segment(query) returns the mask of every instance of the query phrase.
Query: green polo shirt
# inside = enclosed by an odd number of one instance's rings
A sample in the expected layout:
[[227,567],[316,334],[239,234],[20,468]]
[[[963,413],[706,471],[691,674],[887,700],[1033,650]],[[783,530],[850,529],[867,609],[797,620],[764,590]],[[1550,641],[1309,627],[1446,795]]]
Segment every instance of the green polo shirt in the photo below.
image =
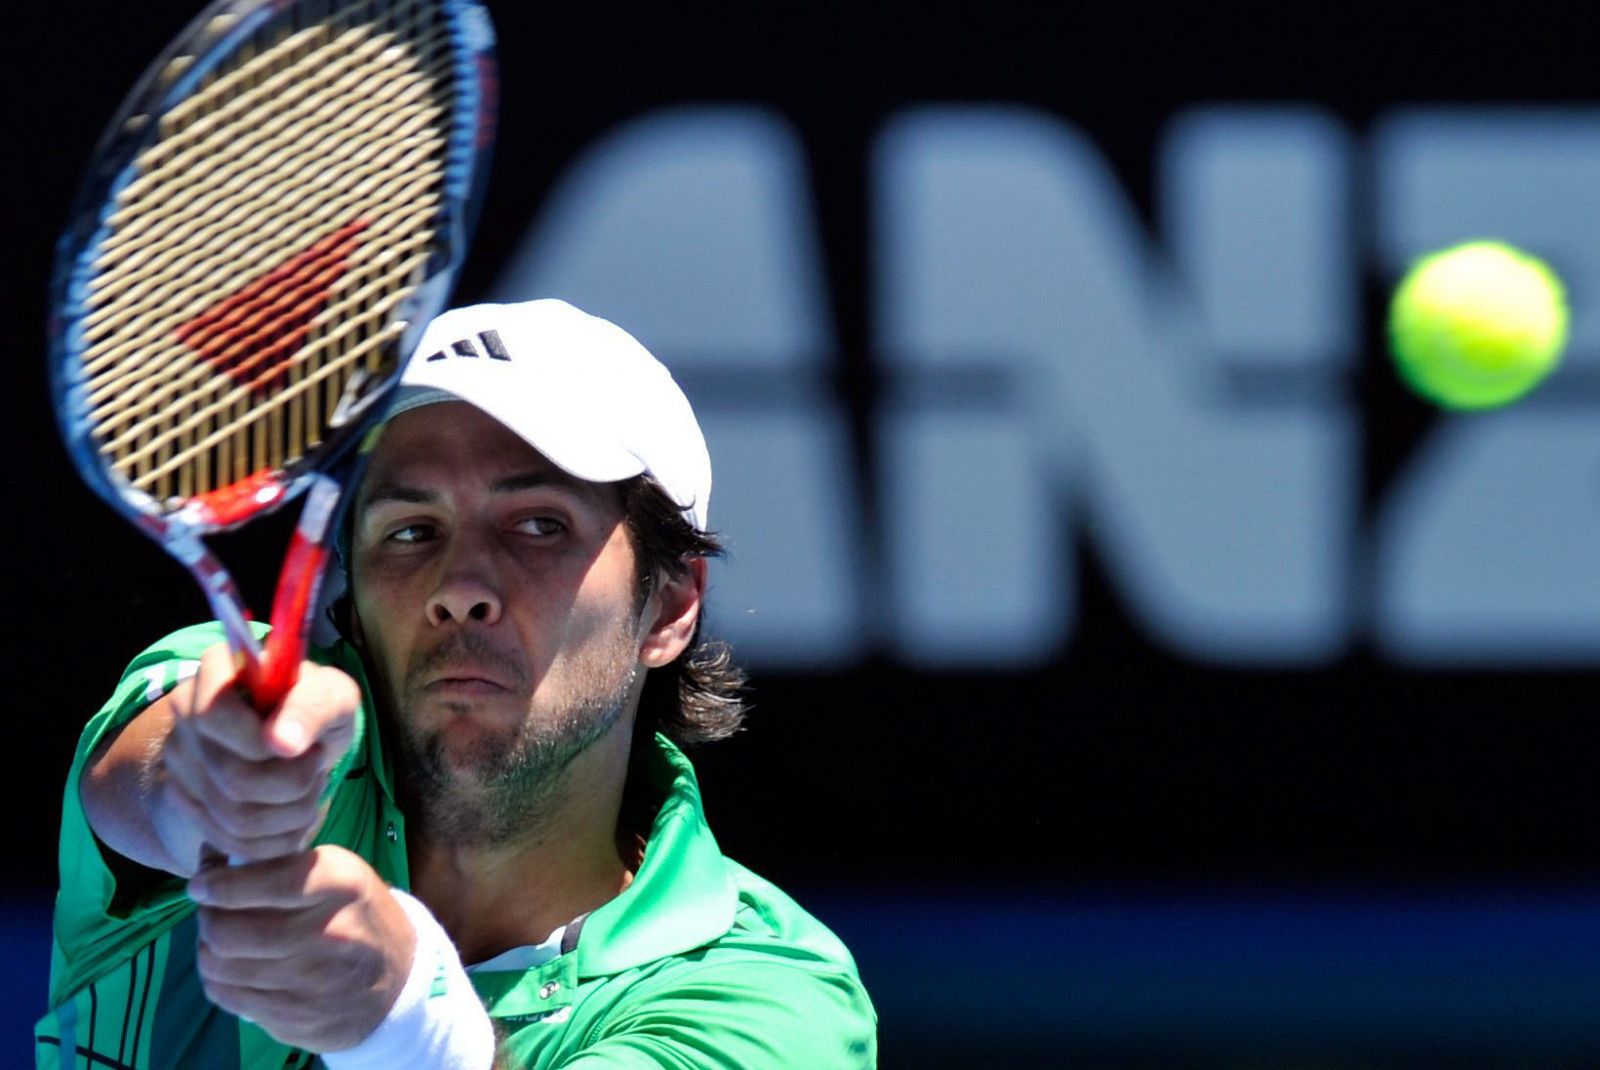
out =
[[[674,745],[661,736],[639,767],[644,797],[661,800],[636,877],[625,891],[584,918],[556,958],[530,970],[474,970],[472,981],[502,1036],[501,1063],[508,1068],[726,1067],[731,1068],[856,1068],[876,1066],[876,1017],[849,953],[836,937],[778,889],[722,855],[706,824],[692,767]],[[284,1046],[206,1000],[195,967],[195,913],[179,878],[161,880],[132,899],[122,892],[80,805],[79,781],[86,759],[109,730],[125,722],[193,671],[201,652],[221,639],[220,628],[205,626],[176,633],[142,653],[129,667],[111,700],[89,723],[78,745],[64,795],[49,1011],[36,1027],[36,1066],[142,1070],[291,1070],[322,1066],[316,1057]],[[363,856],[391,885],[408,888],[404,817],[394,802],[391,765],[368,701],[358,717],[356,738],[334,775],[328,816],[316,842],[341,845]],[[367,693],[359,657],[343,644],[312,655],[353,675]]]

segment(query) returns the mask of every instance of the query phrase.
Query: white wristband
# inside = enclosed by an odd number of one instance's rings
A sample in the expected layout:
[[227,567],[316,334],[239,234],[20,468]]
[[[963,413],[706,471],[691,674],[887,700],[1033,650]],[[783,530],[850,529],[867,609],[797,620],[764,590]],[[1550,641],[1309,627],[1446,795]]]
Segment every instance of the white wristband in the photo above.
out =
[[398,889],[390,889],[412,923],[416,933],[415,954],[406,983],[384,1020],[358,1045],[345,1051],[324,1053],[321,1058],[330,1070],[389,1070],[401,1066],[429,1070],[491,1070],[495,1051],[494,1029],[461,964],[458,953],[439,923],[419,901]]

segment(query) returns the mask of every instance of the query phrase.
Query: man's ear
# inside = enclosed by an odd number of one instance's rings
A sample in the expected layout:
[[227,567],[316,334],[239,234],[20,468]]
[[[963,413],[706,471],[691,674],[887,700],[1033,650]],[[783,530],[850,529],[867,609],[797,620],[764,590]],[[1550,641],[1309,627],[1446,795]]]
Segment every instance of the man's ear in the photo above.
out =
[[354,598],[347,588],[346,592],[342,596],[346,601],[347,607],[346,618],[349,634],[345,637],[358,652],[365,654],[367,648],[363,625],[356,607]]
[[682,654],[692,641],[706,586],[707,570],[705,558],[692,558],[687,562],[685,571],[679,576],[662,576],[646,603],[643,622],[647,629],[643,637],[638,661],[647,668],[658,668],[669,664]]

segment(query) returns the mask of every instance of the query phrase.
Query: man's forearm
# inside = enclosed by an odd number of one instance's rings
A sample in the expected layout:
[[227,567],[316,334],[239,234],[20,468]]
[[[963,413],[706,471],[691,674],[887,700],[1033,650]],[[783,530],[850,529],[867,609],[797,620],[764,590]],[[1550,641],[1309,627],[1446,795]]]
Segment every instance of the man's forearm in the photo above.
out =
[[100,744],[84,769],[79,788],[83,808],[92,830],[103,844],[119,855],[147,867],[187,877],[196,873],[202,843],[199,833],[175,806],[167,792],[161,756],[174,723],[170,695],[157,701]]
[[250,705],[236,687],[236,671],[227,648],[220,645],[203,654],[198,671],[140,713],[96,751],[83,774],[79,790],[92,830],[115,852],[146,866],[185,876],[194,875],[206,846],[237,861],[280,858],[303,851],[322,822],[323,797],[332,770],[353,739],[360,694],[352,678],[337,669],[306,663],[282,704],[265,716]]

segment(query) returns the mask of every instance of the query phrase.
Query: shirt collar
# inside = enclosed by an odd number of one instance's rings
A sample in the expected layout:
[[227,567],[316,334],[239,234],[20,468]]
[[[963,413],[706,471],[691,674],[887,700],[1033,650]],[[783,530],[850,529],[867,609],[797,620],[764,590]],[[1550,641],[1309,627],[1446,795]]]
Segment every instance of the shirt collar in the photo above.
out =
[[610,975],[706,945],[729,932],[737,910],[738,890],[705,819],[697,781],[689,760],[666,737],[658,734],[637,771],[645,780],[641,786],[654,797],[665,797],[647,839],[643,861],[628,888],[585,918],[577,950],[577,974],[582,977]]

